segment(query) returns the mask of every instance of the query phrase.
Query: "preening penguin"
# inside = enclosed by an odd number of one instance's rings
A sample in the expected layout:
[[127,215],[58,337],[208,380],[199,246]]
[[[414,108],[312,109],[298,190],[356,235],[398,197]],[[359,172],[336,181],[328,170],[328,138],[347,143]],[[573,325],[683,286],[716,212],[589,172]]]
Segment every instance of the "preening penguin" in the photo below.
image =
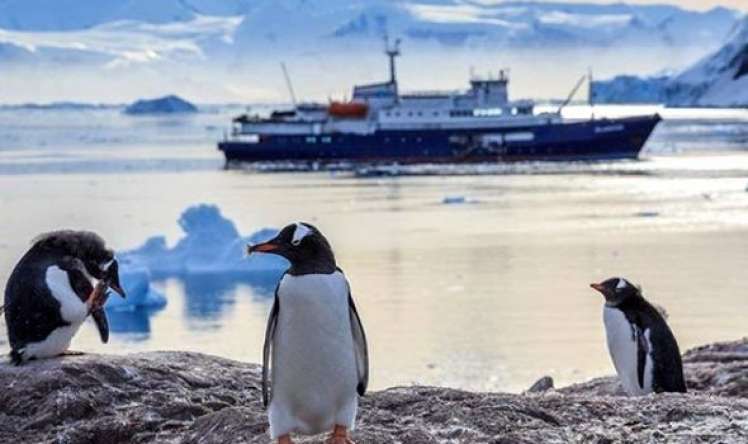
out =
[[654,392],[686,392],[680,352],[675,337],[659,311],[642,296],[641,290],[623,278],[612,278],[598,284],[594,283],[590,286],[601,293],[605,299],[603,314],[609,352],[624,389],[630,395],[642,395]]
[[31,248],[21,259],[12,272],[5,289],[5,316],[11,348],[10,356],[15,365],[32,359],[58,356],[66,352],[73,337],[87,316],[91,314],[96,324],[103,342],[108,342],[108,322],[103,307],[110,288],[124,297],[124,292],[119,283],[118,266],[112,250],[106,248],[104,241],[94,232],[64,230],[44,234],[35,239]]
[[359,395],[364,395],[368,382],[368,354],[365,334],[344,273],[337,266],[333,252],[327,240],[314,226],[304,223],[297,223],[284,227],[274,239],[247,248],[250,254],[257,252],[281,255],[292,264],[278,284],[266,331],[263,355],[263,401],[268,410],[271,437],[281,443],[292,443],[290,433],[315,434],[330,430],[332,434],[328,442],[334,444],[351,444],[348,433],[354,427]]

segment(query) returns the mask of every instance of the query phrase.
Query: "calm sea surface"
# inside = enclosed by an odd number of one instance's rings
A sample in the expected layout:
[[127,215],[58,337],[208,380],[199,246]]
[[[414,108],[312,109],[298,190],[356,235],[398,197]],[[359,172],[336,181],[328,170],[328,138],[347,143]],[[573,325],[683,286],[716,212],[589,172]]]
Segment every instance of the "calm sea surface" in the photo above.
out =
[[[3,285],[13,266],[36,234],[65,226],[98,230],[117,250],[136,247],[149,236],[163,234],[173,243],[183,235],[176,222],[183,209],[198,203],[215,203],[243,234],[300,220],[314,222],[327,234],[349,279],[370,339],[373,388],[415,383],[446,385],[468,389],[520,391],[547,373],[561,385],[612,372],[601,322],[601,299],[587,284],[621,274],[642,285],[647,297],[665,307],[682,348],[748,335],[748,111],[690,110],[665,111],[666,119],[649,142],[642,161],[607,163],[525,164],[459,170],[460,175],[409,175],[373,179],[346,172],[260,174],[243,171],[226,171],[214,144],[237,109],[218,109],[190,117],[125,117],[116,110],[0,110],[0,206],[3,234],[0,238],[0,281]],[[161,310],[109,314],[113,332],[109,345],[100,344],[93,324],[85,324],[73,344],[74,349],[111,353],[171,349],[193,350],[259,363],[265,322],[274,286],[233,275],[208,274],[165,279],[154,283],[169,299]],[[3,326],[0,350],[8,350]]]

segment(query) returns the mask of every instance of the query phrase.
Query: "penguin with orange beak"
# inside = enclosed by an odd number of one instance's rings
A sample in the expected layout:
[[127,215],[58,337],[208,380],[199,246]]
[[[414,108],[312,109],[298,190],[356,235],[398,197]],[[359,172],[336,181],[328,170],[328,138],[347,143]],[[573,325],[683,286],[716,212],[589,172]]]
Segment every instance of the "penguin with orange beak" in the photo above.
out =
[[364,396],[368,382],[368,351],[364,329],[352,297],[349,284],[342,270],[338,267],[330,244],[317,228],[307,223],[294,223],[283,228],[276,237],[266,242],[247,247],[249,254],[264,253],[282,256],[290,262],[290,266],[279,282],[267,325],[263,355],[263,401],[268,411],[271,438],[281,444],[292,443],[291,434],[296,433],[310,435],[330,431],[329,444],[352,444],[348,432],[354,428],[359,396]]
[[681,356],[677,342],[671,330],[658,310],[643,297],[641,290],[625,279],[615,277],[589,286],[602,294],[605,300],[603,311],[603,317],[609,352],[618,375],[626,393],[632,396],[664,392],[686,392]]

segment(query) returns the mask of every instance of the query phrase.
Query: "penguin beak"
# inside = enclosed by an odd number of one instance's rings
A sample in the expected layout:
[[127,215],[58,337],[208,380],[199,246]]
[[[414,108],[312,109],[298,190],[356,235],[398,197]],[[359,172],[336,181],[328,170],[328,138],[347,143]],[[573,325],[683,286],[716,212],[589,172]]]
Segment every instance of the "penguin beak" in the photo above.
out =
[[109,288],[111,289],[123,298],[123,299],[127,297],[125,292],[120,285],[119,282],[113,282],[109,284]]
[[108,284],[109,288],[113,290],[123,298],[126,298],[126,294],[122,287],[121,287],[118,270],[118,262],[114,259],[112,263],[107,270],[107,274]]
[[606,290],[604,286],[602,284],[596,283],[591,283],[590,286],[592,288],[604,295],[606,294]]
[[273,252],[279,249],[279,246],[271,241],[266,242],[253,245],[247,245],[247,254],[250,255],[256,252],[264,253],[268,253]]

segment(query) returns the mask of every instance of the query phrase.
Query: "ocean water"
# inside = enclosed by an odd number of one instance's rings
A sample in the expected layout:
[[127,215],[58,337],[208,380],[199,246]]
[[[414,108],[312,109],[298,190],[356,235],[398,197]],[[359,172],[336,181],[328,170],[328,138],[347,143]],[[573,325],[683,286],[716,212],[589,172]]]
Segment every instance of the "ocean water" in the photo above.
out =
[[[349,279],[370,340],[373,389],[416,383],[453,386],[473,390],[522,391],[542,375],[552,375],[559,386],[614,372],[605,347],[601,297],[587,285],[620,274],[643,286],[646,297],[664,307],[682,348],[746,335],[748,247],[748,110],[660,110],[666,117],[647,145],[642,160],[606,163],[537,163],[468,167],[421,167],[397,170],[398,176],[374,177],[354,171],[261,174],[242,170],[223,170],[223,159],[214,147],[237,108],[216,107],[197,115],[182,117],[127,117],[118,110],[52,110],[0,109],[0,211],[4,232],[0,239],[0,284],[38,233],[64,227],[95,229],[118,251],[136,247],[151,235],[165,235],[172,244],[183,235],[176,222],[183,210],[197,203],[215,203],[243,234],[300,220],[313,222],[328,236]],[[275,283],[246,273],[205,273],[160,277],[152,284],[167,295],[168,304],[162,309],[110,313],[112,333],[109,344],[101,344],[93,325],[87,322],[73,342],[73,349],[109,353],[173,349],[192,350],[260,363],[265,322]],[[595,113],[632,113],[641,109],[597,107]],[[590,110],[574,107],[567,112],[582,115]],[[3,326],[0,351],[8,350]]]

